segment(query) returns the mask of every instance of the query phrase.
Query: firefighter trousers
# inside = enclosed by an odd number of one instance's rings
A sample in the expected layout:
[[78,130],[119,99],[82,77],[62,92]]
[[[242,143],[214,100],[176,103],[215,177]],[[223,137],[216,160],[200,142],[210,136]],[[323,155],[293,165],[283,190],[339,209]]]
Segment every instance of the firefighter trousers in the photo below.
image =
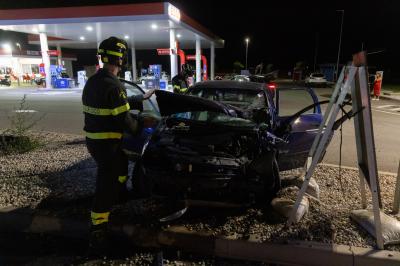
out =
[[89,152],[94,159],[97,165],[97,174],[95,195],[91,215],[93,225],[97,225],[108,221],[108,216],[113,205],[118,201],[118,197],[125,185],[128,171],[128,160],[121,147],[122,143],[120,139],[113,139],[95,140],[87,138],[86,141],[87,148]]

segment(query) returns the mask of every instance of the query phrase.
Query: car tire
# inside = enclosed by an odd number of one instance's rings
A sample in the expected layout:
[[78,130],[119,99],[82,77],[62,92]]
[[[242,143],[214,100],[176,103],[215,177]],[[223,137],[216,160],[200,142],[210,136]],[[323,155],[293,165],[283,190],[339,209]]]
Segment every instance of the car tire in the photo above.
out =
[[277,193],[281,188],[281,182],[279,170],[279,167],[276,156],[277,152],[272,152],[268,154],[267,158],[268,158],[267,162],[269,162],[268,169],[267,167],[268,170],[263,177],[264,194],[265,198],[268,202],[272,200],[276,195]]
[[278,164],[277,159],[277,151],[270,151],[262,155],[253,161],[250,168],[253,173],[259,177],[259,189],[257,189],[257,194],[256,198],[258,202],[263,204],[266,202],[268,203],[274,198],[281,187],[281,183]]

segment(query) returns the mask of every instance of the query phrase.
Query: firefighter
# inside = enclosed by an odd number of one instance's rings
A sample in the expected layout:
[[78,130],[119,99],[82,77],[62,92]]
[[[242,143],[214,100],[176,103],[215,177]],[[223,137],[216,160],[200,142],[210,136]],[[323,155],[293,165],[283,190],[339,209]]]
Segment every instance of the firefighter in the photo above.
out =
[[193,71],[190,65],[188,64],[184,64],[183,63],[181,72],[179,74],[172,78],[173,91],[176,93],[178,93],[183,94],[187,92],[189,86],[188,83],[188,78],[193,76]]
[[[116,203],[122,187],[124,187],[127,177],[128,160],[121,147],[123,131],[126,131],[134,135],[140,133],[143,124],[147,121],[141,121],[132,117],[129,112],[130,108],[130,103],[141,101],[144,99],[128,99],[126,93],[126,89],[118,79],[118,74],[123,66],[127,64],[127,55],[128,47],[125,41],[115,37],[111,37],[101,42],[98,52],[104,65],[96,74],[89,78],[83,90],[82,98],[84,117],[84,130],[86,133],[86,143],[88,151],[94,159],[98,167],[97,171],[96,188],[91,214],[91,230],[89,248],[89,252],[98,255],[102,254],[107,251],[107,230],[110,212],[112,205]],[[149,98],[154,91],[151,91],[142,98]]]

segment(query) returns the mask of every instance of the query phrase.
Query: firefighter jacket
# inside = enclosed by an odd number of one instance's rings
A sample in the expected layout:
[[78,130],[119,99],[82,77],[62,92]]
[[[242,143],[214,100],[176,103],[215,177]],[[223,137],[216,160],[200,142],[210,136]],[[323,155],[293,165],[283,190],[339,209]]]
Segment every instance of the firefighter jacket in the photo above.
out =
[[189,87],[187,82],[184,76],[180,74],[179,74],[174,77],[173,77],[172,81],[173,89],[174,93],[179,93],[183,94],[187,92],[188,88]]
[[84,117],[84,130],[86,133],[86,137],[92,139],[121,139],[124,131],[127,131],[132,134],[136,134],[140,130],[140,126],[138,120],[135,120],[129,113],[130,107],[126,93],[126,89],[116,76],[115,76],[106,69],[100,69],[96,74],[89,78],[83,90],[82,98]]

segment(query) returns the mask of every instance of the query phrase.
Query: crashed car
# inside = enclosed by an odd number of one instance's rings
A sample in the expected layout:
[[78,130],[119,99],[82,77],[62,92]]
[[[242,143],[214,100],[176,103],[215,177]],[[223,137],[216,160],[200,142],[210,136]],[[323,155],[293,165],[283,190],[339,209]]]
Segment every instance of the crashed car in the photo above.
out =
[[[281,87],[273,90],[262,83],[227,81],[209,81],[198,83],[190,88],[187,95],[176,94],[160,90],[156,91],[156,104],[153,98],[140,115],[152,115],[160,119],[156,127],[144,130],[140,136],[126,136],[124,145],[125,149],[141,155],[134,169],[135,186],[144,194],[174,195],[179,194],[196,197],[209,196],[216,193],[220,196],[224,194],[236,195],[240,193],[265,198],[272,198],[280,188],[280,181],[279,171],[302,167],[322,120],[321,110],[315,93],[308,88]],[[128,96],[134,90],[139,94],[141,89],[127,82]]]

